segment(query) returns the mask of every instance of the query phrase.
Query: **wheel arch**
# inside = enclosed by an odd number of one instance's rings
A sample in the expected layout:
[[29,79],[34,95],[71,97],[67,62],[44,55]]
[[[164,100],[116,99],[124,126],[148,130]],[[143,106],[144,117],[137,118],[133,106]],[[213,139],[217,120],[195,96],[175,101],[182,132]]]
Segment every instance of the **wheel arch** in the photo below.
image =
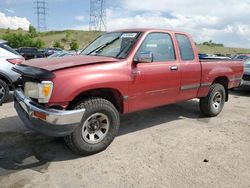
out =
[[10,78],[7,77],[9,76],[4,75],[6,74],[0,73],[0,80],[2,80],[10,87],[8,88],[12,90],[13,89],[12,84],[12,82]]
[[220,77],[215,78],[213,82],[211,83],[213,84],[217,83],[222,85],[225,89],[226,95],[225,101],[227,102],[229,98],[228,87],[229,81],[228,77],[224,76],[220,76]]
[[7,83],[7,84],[11,84],[12,83],[11,79],[8,78],[5,74],[1,73],[0,74],[0,79]]
[[116,108],[117,108],[118,112],[123,113],[124,109],[123,98],[123,96],[119,90],[112,88],[97,88],[88,90],[82,92],[76,96],[74,98],[69,104],[67,108],[67,109],[71,109],[76,103],[84,98],[96,97],[105,99],[112,103]]

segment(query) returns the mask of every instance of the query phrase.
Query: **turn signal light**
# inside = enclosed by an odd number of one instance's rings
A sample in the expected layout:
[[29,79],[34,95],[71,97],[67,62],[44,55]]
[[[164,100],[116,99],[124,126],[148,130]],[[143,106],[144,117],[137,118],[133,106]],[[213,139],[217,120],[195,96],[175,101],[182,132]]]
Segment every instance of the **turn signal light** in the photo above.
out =
[[47,97],[50,95],[52,89],[51,85],[47,84],[45,85],[43,85],[42,90],[44,96]]
[[39,112],[34,112],[33,115],[38,118],[44,120],[46,120],[46,114]]
[[14,58],[10,59],[7,59],[7,61],[14,65],[23,63],[24,61],[24,59],[22,58]]

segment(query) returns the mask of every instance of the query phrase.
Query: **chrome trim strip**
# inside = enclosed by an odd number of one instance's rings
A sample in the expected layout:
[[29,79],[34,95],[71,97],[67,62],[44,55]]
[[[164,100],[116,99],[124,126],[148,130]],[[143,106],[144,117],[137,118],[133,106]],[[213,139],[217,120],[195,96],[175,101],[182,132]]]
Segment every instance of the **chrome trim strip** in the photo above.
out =
[[187,85],[181,86],[181,90],[185,90],[198,89],[200,86],[200,84],[190,84],[192,85]]
[[128,100],[129,96],[123,96],[123,100],[126,101]]
[[201,86],[202,87],[207,87],[211,85],[213,83],[209,82],[204,82],[206,83],[202,83]]
[[33,118],[38,119],[35,115],[34,117],[34,112],[37,112],[42,113],[46,115],[46,120],[45,120],[38,118],[41,120],[49,123],[55,125],[64,125],[71,124],[80,123],[83,115],[85,113],[85,109],[75,110],[59,110],[46,108],[40,105],[33,102],[30,98],[26,97],[21,89],[16,89],[15,92],[15,98],[20,105],[30,118]]
[[242,77],[235,77],[237,78],[233,78],[229,79],[230,82],[239,81],[243,80],[242,79]]
[[169,91],[167,90],[169,89],[159,89],[161,90],[155,90],[145,92],[148,94],[156,93]]
[[201,87],[207,87],[211,85],[213,83],[209,82],[204,82],[206,83],[198,84],[193,84],[181,86],[181,90],[188,90],[197,89]]

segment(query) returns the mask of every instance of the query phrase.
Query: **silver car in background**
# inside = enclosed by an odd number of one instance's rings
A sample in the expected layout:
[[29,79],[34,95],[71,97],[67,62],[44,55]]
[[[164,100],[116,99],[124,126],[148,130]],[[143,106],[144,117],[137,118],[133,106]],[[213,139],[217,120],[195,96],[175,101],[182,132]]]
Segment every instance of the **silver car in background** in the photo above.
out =
[[20,75],[11,70],[14,65],[22,63],[24,60],[24,58],[14,50],[10,47],[7,45],[7,41],[1,40],[0,41],[0,105],[6,101],[8,99],[9,95],[9,91],[13,89],[12,86],[13,82],[14,82],[18,79]]
[[241,86],[239,87],[245,88],[249,88],[250,90],[250,58],[248,59],[244,62],[244,74],[242,79]]

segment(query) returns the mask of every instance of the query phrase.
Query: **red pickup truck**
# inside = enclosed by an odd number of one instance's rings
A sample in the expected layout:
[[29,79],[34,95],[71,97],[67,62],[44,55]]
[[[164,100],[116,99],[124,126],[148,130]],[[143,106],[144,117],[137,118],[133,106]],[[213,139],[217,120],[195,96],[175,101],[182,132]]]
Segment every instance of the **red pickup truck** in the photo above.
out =
[[15,107],[21,119],[28,128],[47,135],[64,137],[67,144],[73,151],[83,154],[92,154],[104,150],[113,140],[118,132],[120,121],[119,115],[196,98],[200,98],[200,110],[205,116],[212,117],[219,114],[228,98],[228,89],[239,86],[243,73],[243,63],[239,61],[225,60],[200,60],[194,43],[189,34],[169,30],[149,29],[133,29],[131,30],[121,30],[104,34],[91,43],[79,56],[45,59],[40,59],[28,61],[24,64],[17,65],[12,69],[22,75],[15,85]]

